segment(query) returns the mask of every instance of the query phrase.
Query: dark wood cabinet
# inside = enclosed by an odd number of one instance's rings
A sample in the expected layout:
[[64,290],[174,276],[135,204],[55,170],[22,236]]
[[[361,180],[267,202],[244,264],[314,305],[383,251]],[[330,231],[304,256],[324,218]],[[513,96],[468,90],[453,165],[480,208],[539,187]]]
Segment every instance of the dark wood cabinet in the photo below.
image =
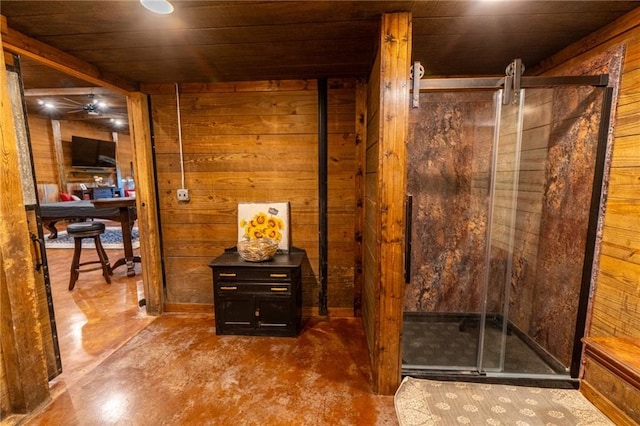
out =
[[213,273],[214,303],[216,327],[216,334],[283,336],[295,337],[300,333],[302,313],[302,265],[307,253],[303,250],[293,249],[287,254],[276,254],[271,261],[253,263],[243,260],[235,250],[231,250],[212,260],[209,264]]

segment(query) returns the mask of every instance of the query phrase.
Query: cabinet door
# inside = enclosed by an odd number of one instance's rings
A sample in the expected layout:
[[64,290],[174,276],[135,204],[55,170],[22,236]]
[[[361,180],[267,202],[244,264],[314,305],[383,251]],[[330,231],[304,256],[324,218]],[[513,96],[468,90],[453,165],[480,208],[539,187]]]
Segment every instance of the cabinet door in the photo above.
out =
[[291,327],[292,323],[291,297],[281,297],[271,296],[269,297],[260,297],[256,298],[256,302],[257,326],[263,328],[286,328]]
[[216,314],[220,317],[215,319],[219,331],[230,331],[233,329],[250,329],[254,327],[254,321],[255,315],[253,298],[241,295],[225,295],[224,297],[220,297],[219,308]]

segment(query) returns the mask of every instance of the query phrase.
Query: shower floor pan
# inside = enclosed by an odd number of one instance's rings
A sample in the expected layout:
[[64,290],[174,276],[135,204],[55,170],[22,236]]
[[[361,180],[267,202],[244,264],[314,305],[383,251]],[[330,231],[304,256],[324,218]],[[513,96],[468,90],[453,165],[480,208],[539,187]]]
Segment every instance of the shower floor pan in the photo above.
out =
[[502,322],[500,317],[487,315],[486,322],[482,374],[476,370],[478,337],[480,320],[479,314],[419,313],[404,313],[402,348],[402,361],[403,375],[444,379],[464,377],[481,380],[491,378],[493,382],[514,383],[521,379],[531,379],[527,382],[542,386],[541,382],[561,380],[571,382],[566,386],[574,387],[575,385],[569,375],[568,370],[528,336],[512,324],[508,323],[505,347],[504,369],[500,369],[500,356],[502,333]]

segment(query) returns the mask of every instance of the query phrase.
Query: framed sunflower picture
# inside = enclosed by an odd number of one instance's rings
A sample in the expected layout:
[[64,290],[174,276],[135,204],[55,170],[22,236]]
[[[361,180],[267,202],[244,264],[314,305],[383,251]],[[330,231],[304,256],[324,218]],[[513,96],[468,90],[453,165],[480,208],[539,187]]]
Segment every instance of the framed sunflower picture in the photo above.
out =
[[238,241],[265,238],[278,241],[278,250],[283,252],[288,253],[290,249],[291,240],[290,235],[290,206],[289,202],[273,202],[269,203],[238,203]]

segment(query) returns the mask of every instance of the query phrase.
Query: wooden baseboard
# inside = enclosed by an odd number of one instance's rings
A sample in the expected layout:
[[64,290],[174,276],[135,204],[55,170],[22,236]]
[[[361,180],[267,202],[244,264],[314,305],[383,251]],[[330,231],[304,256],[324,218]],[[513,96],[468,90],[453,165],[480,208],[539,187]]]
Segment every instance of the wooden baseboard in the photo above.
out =
[[[166,303],[163,305],[165,313],[214,313],[214,308],[213,304],[178,303]],[[354,313],[353,308],[333,307],[328,307],[328,317],[333,318],[350,318],[354,317]],[[303,307],[303,315],[307,317],[315,317],[320,316],[318,307]]]
[[165,313],[204,313],[213,314],[214,310],[213,304],[206,304],[184,303],[165,303],[163,306],[164,310],[162,311]]
[[588,383],[589,382],[582,381],[580,385],[580,392],[595,406],[618,426],[638,426],[638,424],[615,405],[606,397]]
[[[354,312],[353,308],[333,307],[328,307],[328,318],[350,318],[354,317]],[[317,317],[321,316],[318,307],[303,307],[303,317]]]

